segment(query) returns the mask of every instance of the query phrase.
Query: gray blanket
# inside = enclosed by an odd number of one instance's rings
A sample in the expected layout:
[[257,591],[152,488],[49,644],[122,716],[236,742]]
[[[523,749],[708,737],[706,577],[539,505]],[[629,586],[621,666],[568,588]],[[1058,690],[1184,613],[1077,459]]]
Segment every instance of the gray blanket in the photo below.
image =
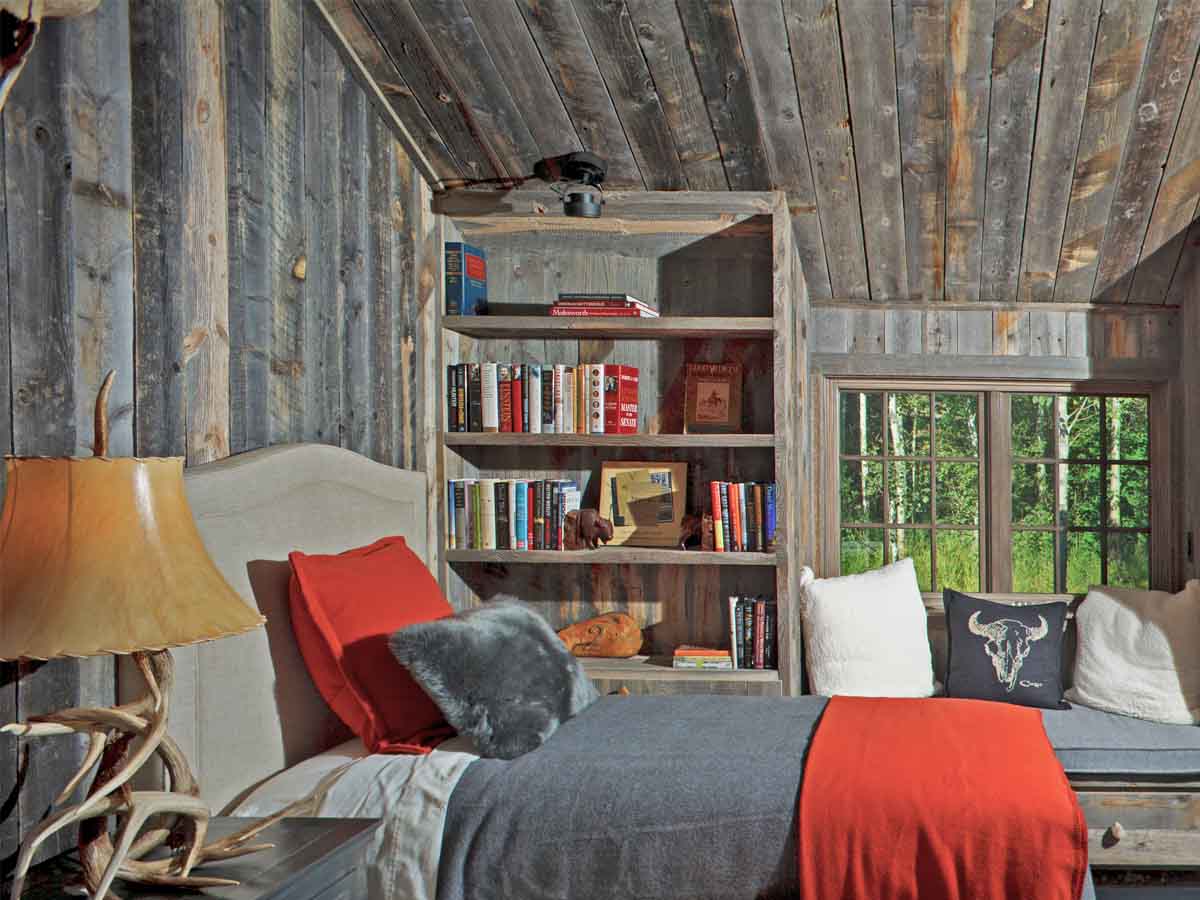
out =
[[[512,761],[482,759],[470,765],[452,794],[447,814],[439,869],[438,900],[630,900],[754,900],[797,896],[796,808],[805,750],[826,701],[816,696],[793,699],[708,696],[605,698],[565,725],[541,748]],[[1083,896],[1091,897],[1090,879]]]

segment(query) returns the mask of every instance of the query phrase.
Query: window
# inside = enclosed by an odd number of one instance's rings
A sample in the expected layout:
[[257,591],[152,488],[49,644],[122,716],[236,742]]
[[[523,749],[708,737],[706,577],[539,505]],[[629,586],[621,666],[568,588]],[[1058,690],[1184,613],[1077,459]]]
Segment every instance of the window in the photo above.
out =
[[921,589],[1040,593],[1077,593],[1098,582],[1147,587],[1151,578],[1149,396],[1015,391],[842,388],[838,391],[837,512],[837,554],[843,574],[863,571],[908,556],[913,558]]

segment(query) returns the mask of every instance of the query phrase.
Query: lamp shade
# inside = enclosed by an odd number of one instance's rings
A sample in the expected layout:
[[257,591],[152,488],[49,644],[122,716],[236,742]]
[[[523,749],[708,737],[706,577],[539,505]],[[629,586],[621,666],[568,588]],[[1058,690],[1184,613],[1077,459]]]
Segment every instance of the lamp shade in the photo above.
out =
[[266,621],[226,583],[205,550],[186,499],[180,459],[94,458],[8,458],[7,487],[0,527],[0,659],[45,659],[155,650],[201,642],[248,631]]

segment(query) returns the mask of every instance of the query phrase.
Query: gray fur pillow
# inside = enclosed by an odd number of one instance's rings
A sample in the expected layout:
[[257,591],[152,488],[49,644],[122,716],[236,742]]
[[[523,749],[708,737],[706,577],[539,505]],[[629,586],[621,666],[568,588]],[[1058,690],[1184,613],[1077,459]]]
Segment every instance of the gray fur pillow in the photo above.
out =
[[482,756],[511,760],[540,746],[561,724],[593,703],[599,696],[582,667],[543,618],[521,603],[499,602],[440,619],[411,625],[393,634],[388,642],[393,654],[434,701],[450,724],[461,734],[472,736]]

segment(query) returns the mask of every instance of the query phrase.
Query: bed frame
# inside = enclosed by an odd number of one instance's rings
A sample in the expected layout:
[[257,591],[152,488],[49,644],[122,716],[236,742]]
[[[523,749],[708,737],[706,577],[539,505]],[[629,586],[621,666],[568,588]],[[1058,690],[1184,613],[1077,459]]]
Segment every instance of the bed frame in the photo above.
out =
[[[187,493],[201,535],[218,568],[233,587],[267,617],[266,629],[174,651],[177,674],[170,731],[190,759],[207,801],[214,810],[229,809],[263,780],[350,737],[316,692],[292,636],[288,606],[289,552],[331,553],[366,544],[386,534],[401,534],[428,566],[426,475],[381,465],[351,451],[319,444],[295,444],[257,450],[185,471]],[[1089,823],[1092,865],[1117,868],[1200,868],[1200,783],[1105,783],[1074,782]],[[1126,834],[1114,843],[1106,831],[1118,819]],[[125,663],[121,669],[122,684],[137,676]]]

